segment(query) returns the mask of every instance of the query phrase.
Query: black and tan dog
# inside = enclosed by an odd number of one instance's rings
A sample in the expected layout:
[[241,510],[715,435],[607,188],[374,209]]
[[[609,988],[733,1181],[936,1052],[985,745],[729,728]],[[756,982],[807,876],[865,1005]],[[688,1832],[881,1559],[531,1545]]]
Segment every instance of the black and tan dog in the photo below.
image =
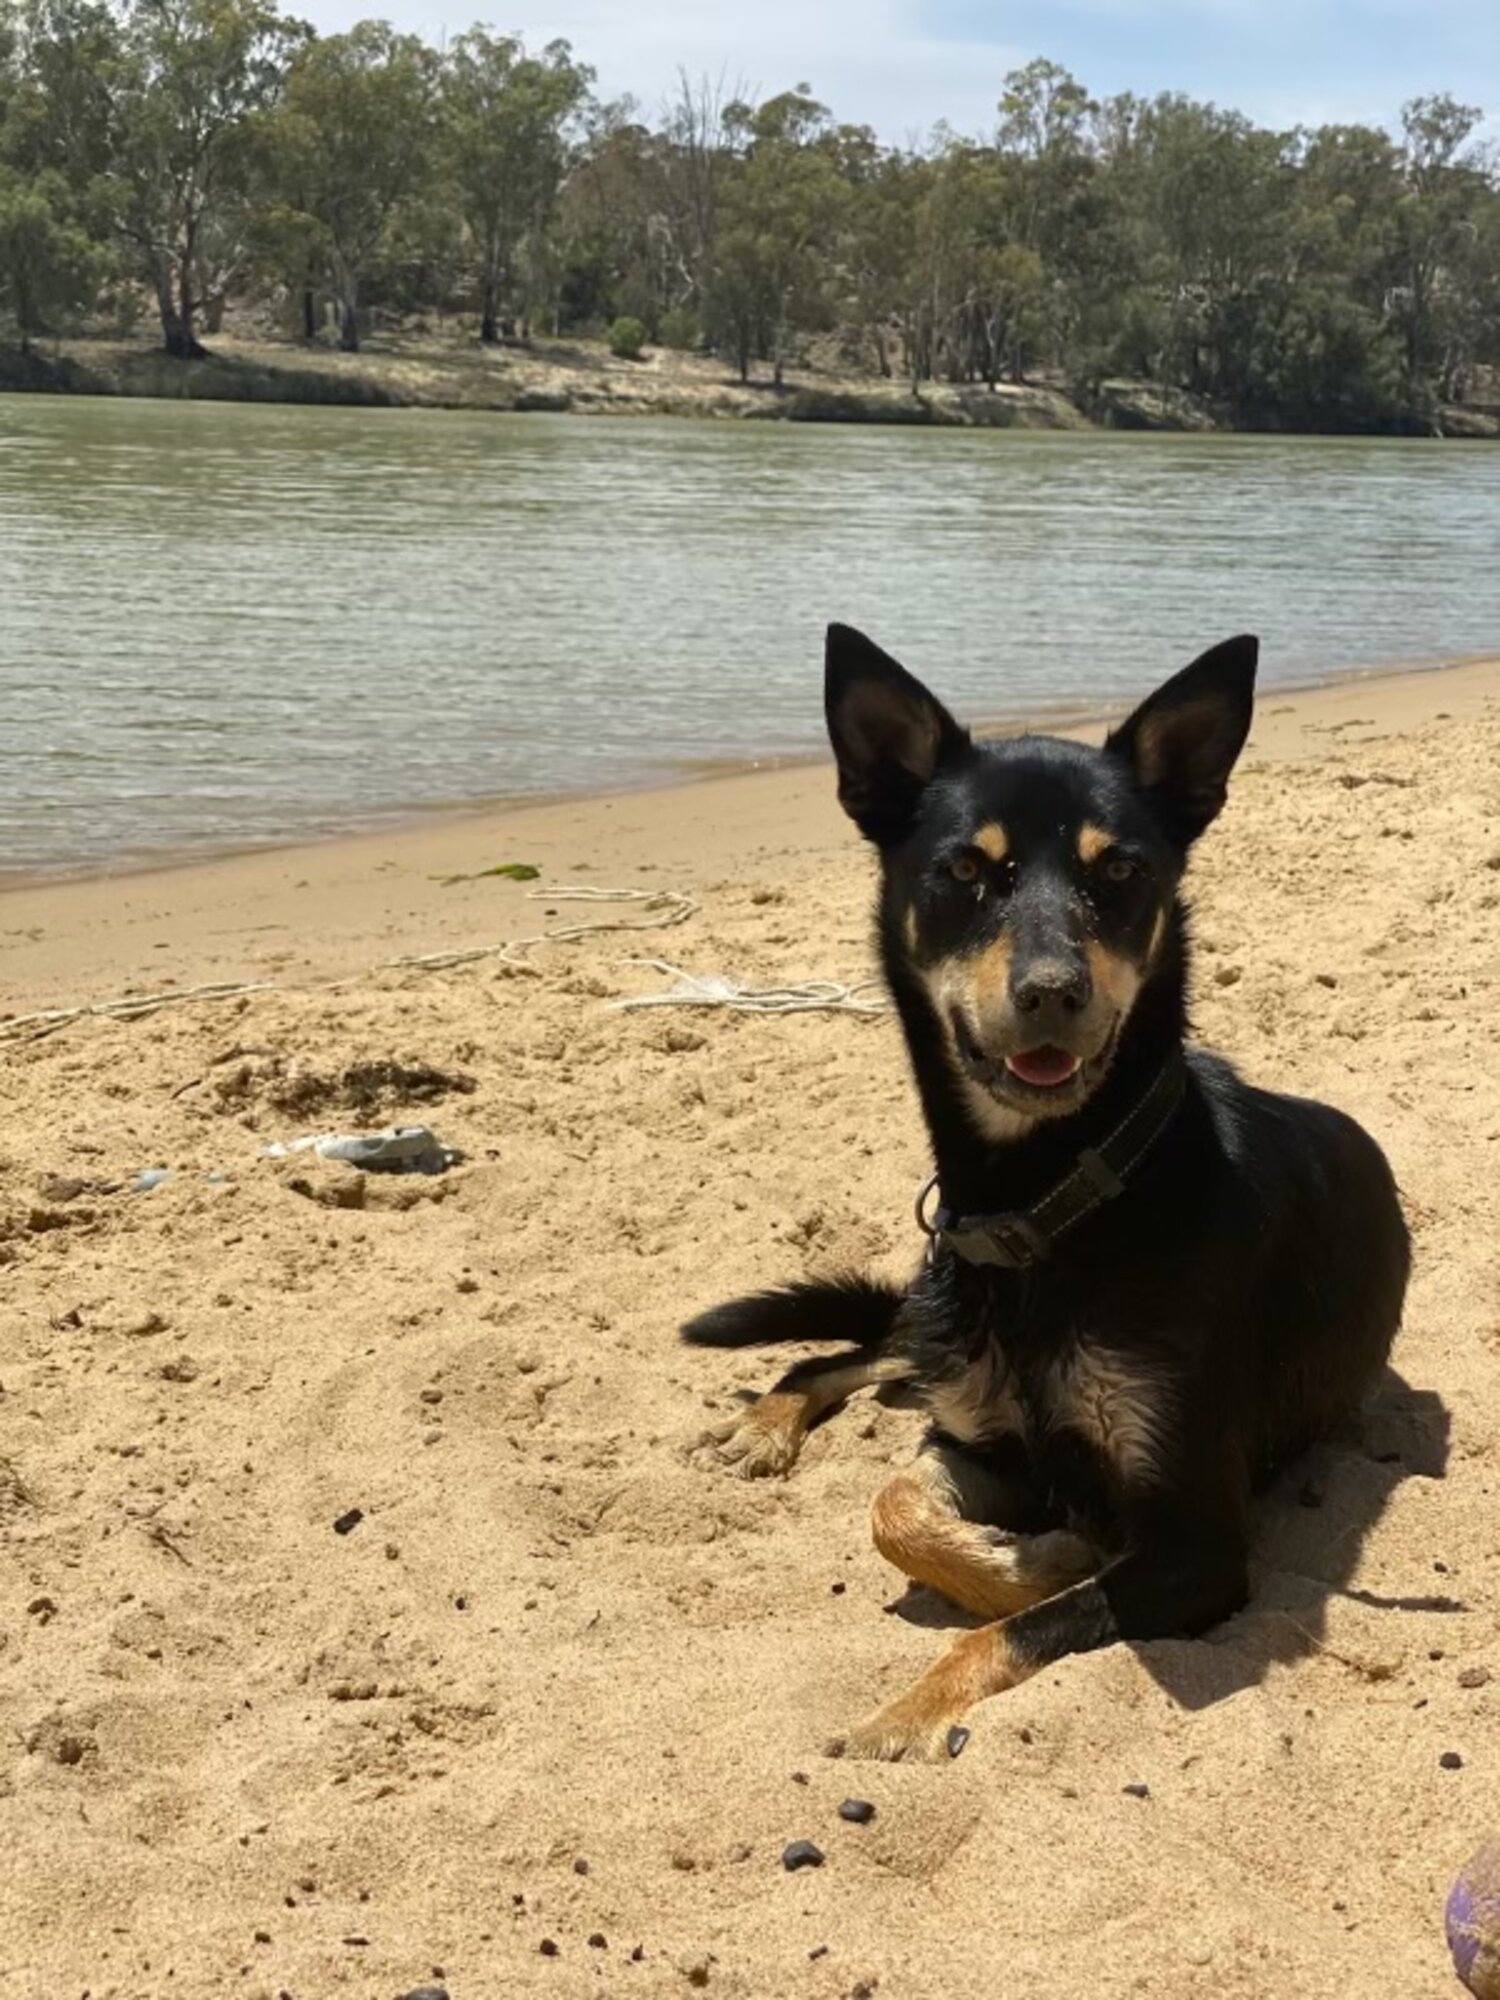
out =
[[1351,1413],[1384,1363],[1400,1318],[1410,1256],[1388,1163],[1366,1132],[1333,1108],[1248,1087],[1220,1058],[1185,1046],[1188,942],[1179,886],[1190,847],[1219,812],[1251,719],[1257,641],[1239,637],[1208,652],[1152,695],[1099,751],[1044,737],[978,745],[921,684],[859,633],[835,625],[828,634],[826,702],[843,806],[880,852],[879,941],[934,1147],[927,1264],[906,1293],[858,1280],[777,1290],[716,1308],[684,1329],[689,1341],[714,1346],[839,1339],[855,1350],[799,1364],[720,1441],[745,1473],[786,1470],[810,1422],[863,1385],[906,1379],[916,1383],[933,1420],[922,1454],[874,1502],[876,1545],[902,1571],[992,1622],[966,1633],[915,1685],[849,1734],[847,1753],[888,1758],[938,1753],[966,1709],[1066,1655],[1115,1642],[1201,1633],[1245,1603],[1251,1494],[1275,1467]]

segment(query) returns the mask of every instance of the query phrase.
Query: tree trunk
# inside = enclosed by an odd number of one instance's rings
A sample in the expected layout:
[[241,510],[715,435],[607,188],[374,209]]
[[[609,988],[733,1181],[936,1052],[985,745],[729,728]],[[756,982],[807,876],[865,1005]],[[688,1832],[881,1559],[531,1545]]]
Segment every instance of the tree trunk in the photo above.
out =
[[204,359],[205,352],[192,336],[190,328],[184,325],[178,305],[174,297],[170,269],[158,264],[154,278],[163,333],[163,350],[176,359]]
[[499,320],[499,289],[496,274],[489,270],[485,276],[483,286],[480,339],[483,344],[492,346],[498,344],[500,339]]
[[357,309],[353,300],[341,301],[340,342],[341,350],[348,353],[355,353],[359,351],[360,343]]
[[892,372],[884,329],[880,322],[876,321],[873,327],[874,342],[876,350],[879,376],[883,379],[890,379]]
[[315,342],[318,334],[318,317],[316,292],[311,285],[305,285],[301,294],[302,338],[309,343]]

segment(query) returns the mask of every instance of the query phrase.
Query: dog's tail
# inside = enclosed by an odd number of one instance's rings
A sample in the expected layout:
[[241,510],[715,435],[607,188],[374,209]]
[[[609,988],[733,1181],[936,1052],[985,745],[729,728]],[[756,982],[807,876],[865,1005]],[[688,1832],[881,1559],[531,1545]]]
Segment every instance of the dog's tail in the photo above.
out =
[[862,1350],[878,1350],[889,1334],[906,1295],[897,1287],[854,1275],[823,1281],[798,1283],[752,1294],[718,1305],[688,1322],[681,1330],[684,1341],[699,1346],[730,1348],[797,1342],[838,1342],[851,1344]]

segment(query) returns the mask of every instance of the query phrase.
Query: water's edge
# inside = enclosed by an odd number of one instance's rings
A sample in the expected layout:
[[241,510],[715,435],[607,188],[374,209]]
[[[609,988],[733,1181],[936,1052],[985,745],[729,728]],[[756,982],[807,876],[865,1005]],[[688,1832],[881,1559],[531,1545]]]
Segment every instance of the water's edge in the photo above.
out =
[[[84,883],[165,875],[243,857],[319,852],[350,842],[450,826],[459,829],[530,810],[561,804],[643,798],[730,779],[811,769],[829,762],[827,748],[742,759],[700,760],[644,771],[635,783],[579,787],[399,805],[372,817],[353,817],[339,827],[319,834],[141,849],[104,866],[65,862],[51,868],[0,871],[0,895]],[[1475,653],[1341,669],[1317,676],[1288,676],[1262,683],[1257,698],[1261,705],[1274,698],[1302,699],[1354,686],[1398,684],[1491,664],[1491,654]],[[993,738],[1039,733],[1077,736],[1101,730],[1122,717],[1123,707],[1071,706],[989,716],[970,725],[975,736]]]

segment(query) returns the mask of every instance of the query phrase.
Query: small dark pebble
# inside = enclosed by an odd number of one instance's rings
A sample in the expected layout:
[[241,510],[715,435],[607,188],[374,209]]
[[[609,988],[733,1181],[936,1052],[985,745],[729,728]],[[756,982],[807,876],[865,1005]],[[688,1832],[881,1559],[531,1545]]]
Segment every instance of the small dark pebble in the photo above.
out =
[[856,1824],[867,1824],[875,1817],[876,1809],[872,1803],[864,1800],[849,1798],[842,1801],[838,1808],[839,1816],[846,1821]]
[[412,1989],[400,1997],[400,2000],[451,2000],[446,1987],[428,1985],[416,1989]]
[[955,1759],[960,1755],[970,1740],[971,1730],[958,1724],[949,1729],[946,1741],[947,1752],[950,1759]]
[[643,1962],[645,1958],[645,1954],[643,1946],[639,1944],[631,1950],[631,1962]]
[[1440,1767],[1445,1770],[1457,1770],[1463,1768],[1463,1760],[1460,1754],[1454,1751],[1448,1751],[1441,1754],[1439,1761]]
[[558,1956],[559,1950],[558,1943],[550,1938],[544,1938],[540,1943],[538,1948],[541,1955],[552,1957]]
[[826,1858],[823,1853],[812,1841],[800,1840],[789,1844],[783,1851],[782,1862],[785,1870],[794,1871],[807,1867],[820,1867]]
[[603,1934],[598,1931],[589,1936],[587,1942],[589,1947],[598,1950],[607,1949],[607,1940]]
[[807,1773],[802,1771],[794,1771],[791,1775],[792,1782],[800,1785],[805,1786],[809,1783],[809,1778]]
[[1434,1560],[1433,1568],[1436,1573],[1443,1574],[1449,1574],[1449,1568],[1446,1562],[1441,1560]]
[[334,1532],[340,1536],[347,1536],[364,1518],[362,1508],[354,1507],[338,1517],[333,1524]]
[[370,1940],[366,1935],[352,1934],[344,1937],[342,1941],[346,1946],[355,1947],[368,1947]]
[[831,1586],[831,1594],[836,1596],[843,1595],[846,1590],[846,1584],[842,1581],[835,1581]]
[[869,1982],[859,1981],[851,1990],[848,2000],[872,2000],[874,1988]]
[[824,1944],[809,1950],[808,1955],[809,1960],[815,1962],[827,1956],[830,1948]]
[[1142,1799],[1150,1796],[1150,1786],[1142,1782],[1134,1782],[1125,1785],[1122,1789],[1125,1795]]
[[1465,1690],[1476,1690],[1488,1685],[1492,1677],[1490,1668],[1482,1665],[1462,1669],[1458,1675],[1458,1685]]
[[577,1857],[572,1864],[574,1874],[581,1876],[587,1876],[590,1872],[590,1864],[584,1857]]
[[267,1944],[272,1941],[271,1935],[268,1931],[261,1929],[257,1929],[254,1933],[254,1942],[261,1944]]

